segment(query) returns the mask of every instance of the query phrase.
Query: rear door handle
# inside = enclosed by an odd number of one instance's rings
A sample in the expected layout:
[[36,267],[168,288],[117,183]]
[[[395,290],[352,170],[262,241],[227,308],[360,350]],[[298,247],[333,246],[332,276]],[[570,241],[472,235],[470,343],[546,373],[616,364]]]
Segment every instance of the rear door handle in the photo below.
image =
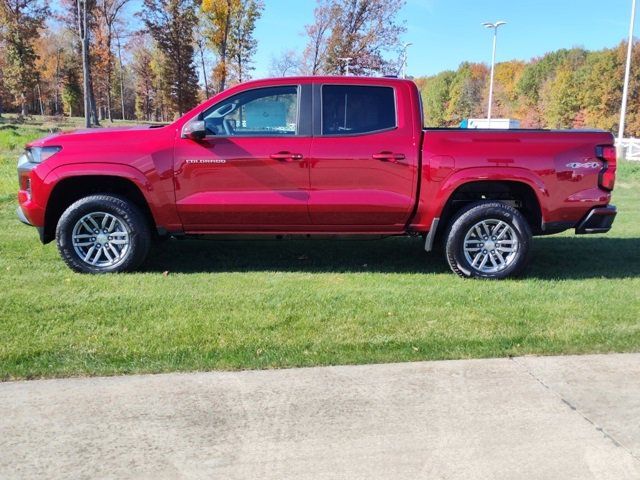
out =
[[399,154],[391,152],[386,151],[376,154],[372,155],[372,158],[378,160],[387,162],[396,163],[401,160],[403,160],[407,157],[403,154]]
[[289,162],[294,161],[298,161],[303,159],[303,155],[301,154],[294,153],[288,152],[280,152],[269,155],[271,159]]

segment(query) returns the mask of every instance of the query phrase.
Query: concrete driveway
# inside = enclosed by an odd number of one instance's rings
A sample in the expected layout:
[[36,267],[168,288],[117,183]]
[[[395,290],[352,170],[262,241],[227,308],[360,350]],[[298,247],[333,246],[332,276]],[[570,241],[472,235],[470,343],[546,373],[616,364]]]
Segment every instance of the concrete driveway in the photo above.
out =
[[44,478],[323,479],[616,479],[640,479],[640,354],[500,359],[260,371],[155,375],[0,383],[0,479]]

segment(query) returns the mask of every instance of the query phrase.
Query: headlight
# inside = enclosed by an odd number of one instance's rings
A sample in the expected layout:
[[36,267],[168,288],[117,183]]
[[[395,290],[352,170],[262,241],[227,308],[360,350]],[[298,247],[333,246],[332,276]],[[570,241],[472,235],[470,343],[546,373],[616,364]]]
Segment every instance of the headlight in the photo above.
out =
[[46,147],[31,147],[26,150],[24,155],[26,155],[29,162],[38,164],[41,163],[54,155],[63,148],[59,146],[48,146]]

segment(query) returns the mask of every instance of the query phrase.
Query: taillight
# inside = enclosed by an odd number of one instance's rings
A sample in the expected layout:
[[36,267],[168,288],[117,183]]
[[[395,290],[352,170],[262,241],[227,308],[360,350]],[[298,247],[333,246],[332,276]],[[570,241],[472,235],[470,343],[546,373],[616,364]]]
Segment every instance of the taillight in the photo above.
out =
[[609,145],[601,146],[596,147],[596,156],[605,164],[599,175],[599,187],[610,192],[614,189],[617,164],[617,155],[615,146]]

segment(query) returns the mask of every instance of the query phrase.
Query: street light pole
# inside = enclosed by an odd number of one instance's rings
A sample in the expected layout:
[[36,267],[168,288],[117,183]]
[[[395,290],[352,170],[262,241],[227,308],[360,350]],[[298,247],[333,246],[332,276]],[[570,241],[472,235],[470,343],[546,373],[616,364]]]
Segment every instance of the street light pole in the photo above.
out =
[[627,54],[625,74],[624,82],[622,103],[620,117],[618,137],[618,145],[621,146],[621,143],[624,137],[624,133],[626,116],[627,105],[629,85],[630,77],[633,43],[634,26],[635,22],[636,6],[636,0],[632,0],[632,7]]
[[507,23],[503,21],[499,21],[494,23],[487,22],[483,23],[483,26],[494,31],[493,40],[492,59],[490,79],[490,86],[488,108],[488,119],[491,120],[492,116],[493,92],[494,77],[495,67],[496,51],[497,39],[497,32],[499,27]]
[[338,60],[344,62],[345,64],[345,75],[348,76],[349,76],[350,70],[349,71],[350,65],[350,61],[354,59],[351,57],[343,57],[338,59]]
[[402,78],[406,78],[406,70],[408,58],[408,47],[414,45],[411,43],[405,43],[403,49],[403,53],[402,74]]

